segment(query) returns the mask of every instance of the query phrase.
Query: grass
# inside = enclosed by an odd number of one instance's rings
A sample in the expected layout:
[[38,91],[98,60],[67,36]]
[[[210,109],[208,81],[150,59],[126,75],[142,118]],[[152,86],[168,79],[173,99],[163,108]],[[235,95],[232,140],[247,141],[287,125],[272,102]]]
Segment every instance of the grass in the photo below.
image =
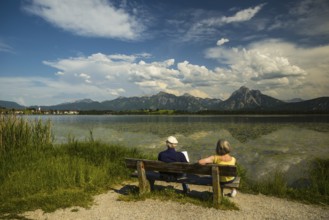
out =
[[306,203],[324,205],[329,205],[329,159],[315,159],[309,166],[308,178],[302,180],[303,183],[298,186],[289,186],[284,173],[279,171],[274,172],[274,174],[256,182],[243,178],[242,184],[241,191],[251,193],[261,193],[265,195],[269,195],[284,198],[290,199]]
[[43,123],[41,120],[29,121],[12,116],[0,116],[0,123],[0,218],[8,215],[8,213],[12,215],[26,211],[40,208],[47,212],[53,211],[59,208],[70,207],[76,205],[86,207],[91,206],[94,195],[109,189],[113,184],[120,183],[129,177],[130,171],[124,165],[124,157],[148,157],[136,149],[127,148],[116,145],[109,145],[94,141],[92,137],[84,142],[78,142],[72,139],[67,143],[60,145],[55,145],[52,143],[51,126],[50,122]]

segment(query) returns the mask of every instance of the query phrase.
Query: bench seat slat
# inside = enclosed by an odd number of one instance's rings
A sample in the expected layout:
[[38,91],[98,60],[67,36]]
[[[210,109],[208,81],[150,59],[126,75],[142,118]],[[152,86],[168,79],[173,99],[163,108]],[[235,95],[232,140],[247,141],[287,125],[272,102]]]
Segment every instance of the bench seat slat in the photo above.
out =
[[[197,163],[185,163],[179,162],[167,163],[160,161],[149,160],[141,159],[140,160],[136,159],[126,158],[125,163],[126,161],[126,166],[129,168],[136,169],[137,165],[137,161],[143,161],[144,163],[144,169],[147,171],[173,172],[176,173],[188,173],[206,175],[211,175],[212,173],[212,166],[219,166],[220,168],[220,175],[223,176],[236,176],[237,173],[236,166],[228,166],[230,165],[225,166],[217,165],[213,164],[201,165]],[[225,169],[221,169],[222,166]]]

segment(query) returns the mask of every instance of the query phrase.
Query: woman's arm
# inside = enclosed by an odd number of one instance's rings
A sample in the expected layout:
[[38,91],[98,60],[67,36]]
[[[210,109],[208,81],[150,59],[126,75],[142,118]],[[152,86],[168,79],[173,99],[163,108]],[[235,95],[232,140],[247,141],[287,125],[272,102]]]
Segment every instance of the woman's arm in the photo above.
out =
[[202,159],[201,159],[197,162],[201,165],[205,165],[206,164],[213,163],[214,159],[214,156],[212,156]]

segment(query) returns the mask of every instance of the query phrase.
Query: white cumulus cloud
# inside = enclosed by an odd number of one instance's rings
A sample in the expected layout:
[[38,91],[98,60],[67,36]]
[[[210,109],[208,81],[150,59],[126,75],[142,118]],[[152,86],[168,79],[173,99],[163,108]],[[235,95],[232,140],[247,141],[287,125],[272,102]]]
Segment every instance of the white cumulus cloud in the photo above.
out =
[[[187,61],[182,62],[175,64],[175,59],[170,59],[162,61],[146,62],[150,54],[136,55],[121,55],[96,53],[86,56],[74,57],[53,61],[44,61],[44,64],[48,65],[57,69],[62,74],[55,74],[58,80],[74,85],[94,86],[104,91],[104,94],[110,93],[108,98],[115,95],[132,96],[138,94],[154,94],[161,91],[172,93],[177,95],[181,95],[185,93],[189,93],[201,97],[209,97],[215,85],[226,77],[219,71],[213,71],[203,66],[191,64]],[[87,93],[87,90],[82,92]]]
[[206,57],[217,60],[219,64],[227,66],[223,71],[227,79],[241,85],[246,85],[251,88],[258,89],[268,94],[282,99],[298,97],[311,98],[327,95],[329,91],[329,82],[326,68],[329,69],[329,53],[328,46],[317,47],[313,48],[303,48],[299,47],[294,44],[278,40],[272,39],[251,44],[245,48],[231,48],[217,47],[211,48],[206,51]]
[[48,22],[58,27],[77,35],[109,38],[113,38],[131,40],[138,39],[144,29],[143,23],[134,15],[129,13],[123,8],[116,8],[107,1],[99,0],[72,0],[68,1],[54,0],[31,0],[31,2],[25,6],[25,10],[34,15],[40,16],[41,17]]

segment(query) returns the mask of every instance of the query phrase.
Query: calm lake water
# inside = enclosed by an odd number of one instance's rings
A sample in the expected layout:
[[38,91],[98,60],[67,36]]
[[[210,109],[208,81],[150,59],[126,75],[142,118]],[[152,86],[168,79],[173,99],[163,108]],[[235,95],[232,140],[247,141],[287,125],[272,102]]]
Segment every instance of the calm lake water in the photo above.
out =
[[38,118],[52,121],[54,137],[56,143],[66,142],[69,136],[79,140],[89,139],[91,131],[94,139],[109,143],[119,144],[129,147],[136,147],[143,150],[156,153],[165,149],[166,136],[175,135],[179,141],[178,150],[188,150],[191,162],[195,162],[200,158],[214,154],[216,142],[220,138],[227,139],[233,147],[232,155],[250,172],[255,173],[254,179],[273,174],[277,170],[287,172],[290,183],[304,176],[309,161],[315,158],[329,158],[329,116],[185,116],[115,116],[111,115],[91,116],[24,116],[31,120]]

